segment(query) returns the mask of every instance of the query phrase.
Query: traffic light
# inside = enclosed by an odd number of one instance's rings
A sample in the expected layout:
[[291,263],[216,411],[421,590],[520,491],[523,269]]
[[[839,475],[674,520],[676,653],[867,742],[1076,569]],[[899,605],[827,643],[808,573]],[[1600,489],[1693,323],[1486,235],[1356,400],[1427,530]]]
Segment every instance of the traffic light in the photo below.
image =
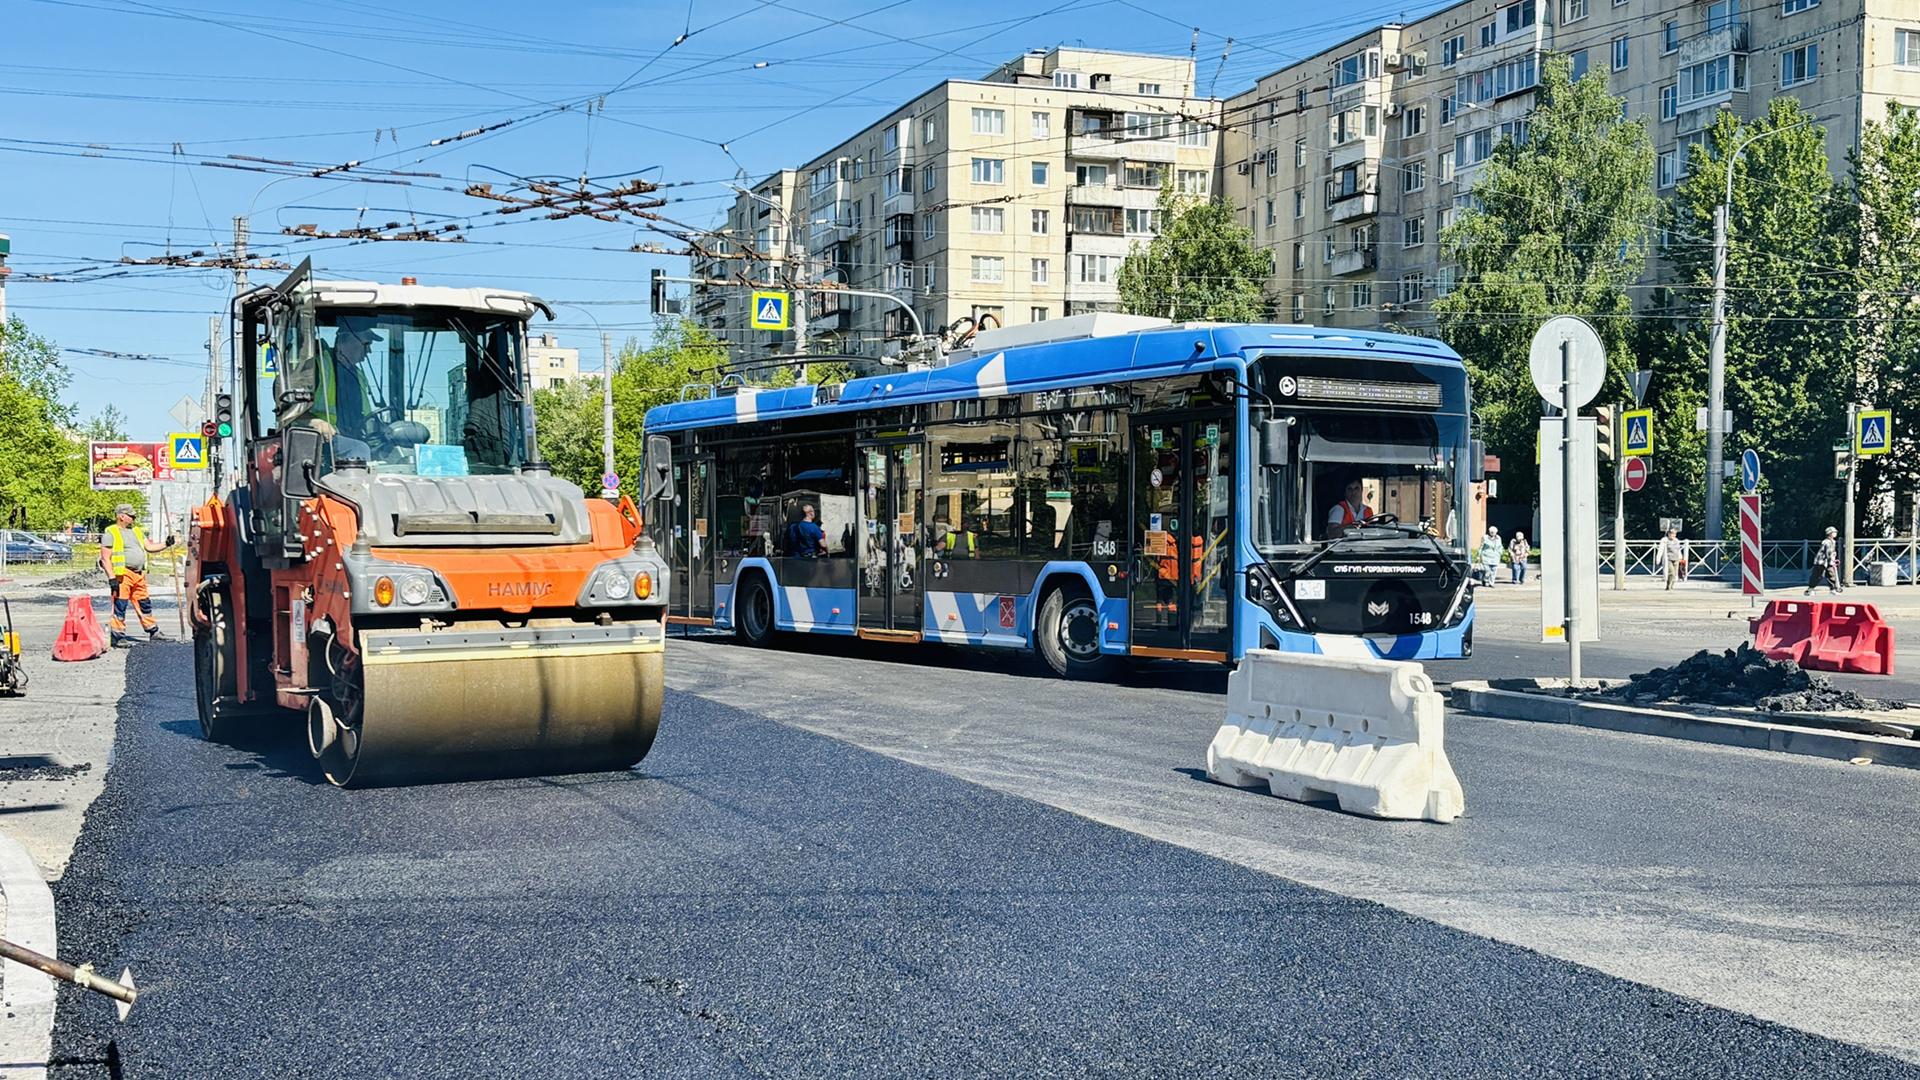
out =
[[221,393],[215,396],[215,409],[213,421],[214,429],[211,434],[215,437],[223,439],[232,436],[234,432],[233,417],[233,399],[231,394]]
[[650,288],[651,310],[658,315],[667,312],[665,270],[660,268],[652,268],[650,272]]
[[1596,444],[1599,456],[1607,460],[1615,460],[1616,450],[1614,443],[1614,410],[1612,406],[1601,406],[1596,409]]

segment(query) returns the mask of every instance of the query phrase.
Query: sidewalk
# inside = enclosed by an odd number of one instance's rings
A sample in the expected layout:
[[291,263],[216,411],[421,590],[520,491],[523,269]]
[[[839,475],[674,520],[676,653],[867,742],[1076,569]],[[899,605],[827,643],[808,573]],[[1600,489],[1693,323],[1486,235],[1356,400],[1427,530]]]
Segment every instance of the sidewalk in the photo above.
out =
[[[63,622],[71,590],[58,590],[16,579],[0,583],[0,594],[10,601],[30,681],[22,698],[0,698],[0,909],[5,910],[4,937],[49,954],[58,950],[52,898],[45,885],[63,874],[87,810],[102,789],[114,739],[118,705],[125,686],[127,649],[114,650],[95,660],[64,665],[51,660],[51,647]],[[53,980],[9,961],[0,974],[0,994],[6,1006],[0,1020],[0,1080],[44,1076],[54,1010]],[[178,638],[177,610],[171,596],[154,598],[163,634]],[[103,625],[109,609],[105,588],[86,590]]]
[[[1612,575],[1603,571],[1599,576],[1600,603],[1603,609],[1626,607],[1672,610],[1736,612],[1744,616],[1751,606],[1754,615],[1770,600],[1840,601],[1874,605],[1886,618],[1920,618],[1920,586],[1905,585],[1882,587],[1856,586],[1835,595],[1822,587],[1808,597],[1802,584],[1770,588],[1754,602],[1740,592],[1737,584],[1714,580],[1681,581],[1671,590],[1665,589],[1661,578],[1628,575],[1625,590],[1615,590]],[[1527,583],[1516,585],[1504,580],[1491,587],[1482,586],[1475,590],[1475,603],[1483,607],[1514,607],[1540,604],[1540,583],[1537,573],[1530,572]]]

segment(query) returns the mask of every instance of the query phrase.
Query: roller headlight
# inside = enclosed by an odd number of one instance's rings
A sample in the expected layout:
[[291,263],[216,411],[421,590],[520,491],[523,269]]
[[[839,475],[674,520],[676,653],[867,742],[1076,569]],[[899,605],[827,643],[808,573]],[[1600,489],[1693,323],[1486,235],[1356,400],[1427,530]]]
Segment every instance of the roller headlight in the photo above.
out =
[[406,605],[417,606],[426,603],[430,597],[431,587],[429,580],[423,577],[411,576],[403,579],[399,589],[400,598]]
[[604,575],[602,579],[602,591],[607,598],[613,600],[623,600],[627,598],[630,592],[629,584],[624,574],[618,571],[614,571]]

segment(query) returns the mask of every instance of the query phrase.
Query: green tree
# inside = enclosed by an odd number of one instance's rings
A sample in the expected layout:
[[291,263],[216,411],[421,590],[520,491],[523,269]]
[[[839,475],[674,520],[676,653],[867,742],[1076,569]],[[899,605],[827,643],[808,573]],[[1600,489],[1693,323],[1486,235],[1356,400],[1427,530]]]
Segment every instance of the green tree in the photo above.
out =
[[1920,220],[1914,213],[1920,202],[1920,113],[1890,101],[1885,121],[1869,121],[1862,126],[1858,148],[1851,155],[1847,192],[1853,215],[1850,260],[1856,270],[1851,283],[1857,305],[1849,367],[1837,366],[1828,379],[1827,393],[1840,404],[1848,397],[1895,411],[1893,452],[1864,461],[1859,476],[1858,525],[1869,533],[1895,526],[1887,513],[1895,495],[1912,499],[1920,476],[1920,441],[1914,426],[1920,419],[1920,262],[1913,253],[1920,248]]
[[86,423],[84,430],[87,439],[99,441],[125,440],[129,438],[126,414],[115,405],[110,403]]
[[[1501,141],[1472,187],[1473,202],[1442,235],[1444,250],[1458,265],[1458,286],[1434,304],[1440,335],[1465,356],[1473,377],[1477,421],[1490,449],[1510,462],[1532,462],[1541,403],[1528,374],[1528,342],[1547,317],[1560,313],[1591,319],[1608,347],[1610,376],[1601,400],[1625,400],[1624,375],[1635,367],[1630,287],[1645,269],[1659,206],[1653,190],[1653,149],[1642,119],[1623,119],[1623,101],[1607,92],[1606,75],[1596,72],[1575,83],[1569,58],[1555,55],[1543,63],[1526,142]],[[1502,500],[1531,500],[1538,483],[1532,469],[1523,467],[1502,475]]]
[[8,448],[10,467],[0,471],[0,522],[16,527],[47,528],[86,516],[98,499],[88,488],[85,444],[80,434],[69,430],[74,409],[59,399],[69,380],[55,343],[33,334],[16,315],[0,328],[0,444]]
[[1136,243],[1122,265],[1117,283],[1122,305],[1128,313],[1180,320],[1260,321],[1268,316],[1270,307],[1263,288],[1272,270],[1270,255],[1255,248],[1253,231],[1237,223],[1232,209],[1223,202],[1177,197],[1170,187],[1163,187],[1158,202],[1162,230],[1143,247]]
[[1729,152],[1745,146],[1733,165],[1733,194],[1729,213],[1727,271],[1726,402],[1736,419],[1727,445],[1729,459],[1748,447],[1762,453],[1770,493],[1767,531],[1776,536],[1810,536],[1837,519],[1842,491],[1832,478],[1831,441],[1845,429],[1845,373],[1850,366],[1847,322],[1854,298],[1833,269],[1845,258],[1846,213],[1830,175],[1824,132],[1792,97],[1771,100],[1766,116],[1744,125],[1730,112],[1720,112],[1671,200],[1667,255],[1683,298],[1675,314],[1688,316],[1688,326],[1676,334],[1659,380],[1666,382],[1662,412],[1689,430],[1673,433],[1676,445],[1662,448],[1654,475],[1682,476],[1695,482],[1656,501],[1683,512],[1698,513],[1691,501],[1705,490],[1704,437],[1693,433],[1693,402],[1704,404],[1711,329],[1714,212],[1725,195]]
[[572,380],[561,385],[537,390],[534,396],[537,441],[541,455],[556,475],[572,481],[590,492],[598,490],[603,464],[603,392],[599,379],[595,377]]

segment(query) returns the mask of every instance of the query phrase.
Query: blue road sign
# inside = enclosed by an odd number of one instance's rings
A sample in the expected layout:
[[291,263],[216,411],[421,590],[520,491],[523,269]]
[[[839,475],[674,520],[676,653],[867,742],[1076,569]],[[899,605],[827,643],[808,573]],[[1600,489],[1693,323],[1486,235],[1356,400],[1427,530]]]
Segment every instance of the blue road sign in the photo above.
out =
[[604,473],[601,479],[603,488],[610,490],[618,490],[620,485],[617,473],[609,471]]
[[783,291],[758,290],[752,293],[752,309],[750,313],[750,327],[756,330],[787,330],[790,324],[790,295]]
[[1623,438],[1622,455],[1629,457],[1651,455],[1653,447],[1652,409],[1637,409],[1624,412],[1621,417]]
[[169,455],[173,468],[187,470],[202,470],[208,467],[202,435],[190,433],[172,433],[169,437]]
[[1757,491],[1762,477],[1759,458],[1756,451],[1752,449],[1748,449],[1743,452],[1741,460],[1741,477],[1744,490],[1748,493],[1753,493]]
[[1858,456],[1884,455],[1889,452],[1891,437],[1891,412],[1887,410],[1866,410],[1856,414],[1854,435],[1854,453]]

